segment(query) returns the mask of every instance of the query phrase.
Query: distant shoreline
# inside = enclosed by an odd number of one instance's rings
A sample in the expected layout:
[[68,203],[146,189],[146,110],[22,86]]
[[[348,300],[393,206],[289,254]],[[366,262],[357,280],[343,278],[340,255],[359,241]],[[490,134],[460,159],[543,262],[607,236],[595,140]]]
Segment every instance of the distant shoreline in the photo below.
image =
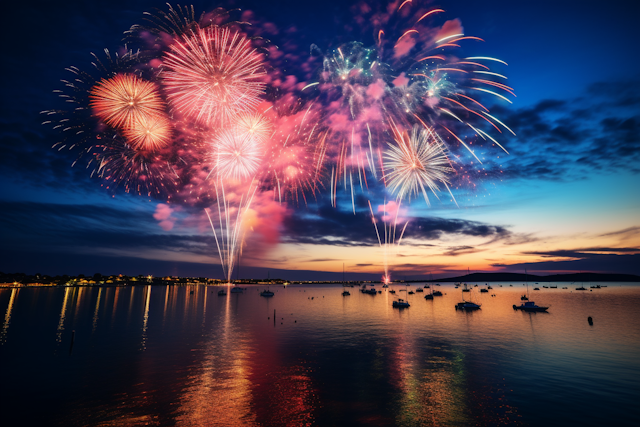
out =
[[[539,276],[530,274],[510,273],[473,273],[467,275],[447,278],[422,280],[394,281],[389,284],[396,285],[415,283],[471,283],[469,284],[502,282],[543,283],[572,283],[611,282],[640,283],[640,276],[625,274],[578,273],[570,274],[560,274],[545,276]],[[164,286],[170,285],[177,286],[230,286],[225,283],[206,283],[189,280],[185,278],[184,280],[160,280],[156,279],[148,282],[142,281],[126,281],[110,283],[71,283],[67,284],[45,283],[0,283],[0,288],[20,288],[27,287],[31,288],[44,287],[115,287],[159,285]],[[290,282],[275,280],[269,283],[253,281],[249,282],[235,282],[230,285],[245,286],[258,286],[267,287],[272,286],[307,285],[340,284],[344,283],[359,286],[365,284],[381,284],[377,281],[300,281]]]

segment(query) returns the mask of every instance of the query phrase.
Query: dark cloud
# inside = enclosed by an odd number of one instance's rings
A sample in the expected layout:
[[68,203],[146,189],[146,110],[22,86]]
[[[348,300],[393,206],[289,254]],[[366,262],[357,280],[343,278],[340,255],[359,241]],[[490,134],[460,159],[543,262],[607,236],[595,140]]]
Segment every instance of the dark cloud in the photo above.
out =
[[469,246],[457,246],[453,247],[449,247],[447,251],[443,253],[443,255],[450,256],[457,256],[461,255],[474,253],[481,252],[482,250]]
[[558,260],[512,264],[496,263],[490,264],[494,267],[499,267],[506,271],[515,271],[525,269],[551,272],[574,271],[583,271],[617,273],[636,274],[640,273],[640,247],[620,247],[616,248],[606,247],[591,247],[578,249],[545,251],[537,251],[525,252],[526,255],[537,255],[546,258],[567,258],[567,260]]
[[112,254],[137,253],[143,254],[149,250],[164,250],[174,252],[186,252],[194,254],[211,255],[215,242],[212,235],[199,233],[171,234],[163,232],[152,217],[152,212],[136,208],[128,209],[123,205],[121,210],[112,206],[23,202],[0,202],[0,233],[3,237],[2,250],[6,252],[15,250],[35,252],[45,250],[70,254],[85,252],[89,247],[93,251]]
[[640,233],[640,226],[633,226],[635,227],[631,227],[624,229],[608,233],[603,234],[599,235],[602,237],[607,236],[622,235],[620,236],[633,235],[639,233]]
[[[356,216],[351,212],[345,212],[327,205],[321,205],[314,210],[310,208],[294,212],[284,223],[284,241],[292,243],[339,246],[376,246],[378,242],[374,226],[371,222],[370,215],[360,211]],[[504,227],[479,222],[460,219],[449,219],[433,217],[425,218],[411,218],[405,232],[405,240],[410,237],[411,241],[404,240],[402,244],[413,245],[426,245],[421,241],[428,240],[437,240],[446,235],[459,235],[489,238],[494,240],[511,238],[512,233]],[[395,237],[399,238],[400,229]],[[378,226],[383,227],[380,222]]]
[[529,255],[539,255],[545,257],[547,257],[581,258],[582,259],[590,258],[595,255],[596,256],[603,252],[605,253],[622,254],[628,253],[633,254],[640,253],[640,248],[610,248],[598,247],[596,248],[591,248],[568,250],[544,251],[525,252]]
[[549,272],[556,272],[579,271],[609,273],[632,274],[640,275],[640,254],[623,255],[611,254],[582,254],[580,259],[571,260],[551,261],[534,262],[513,264],[495,263],[490,265],[497,267],[504,271],[522,271],[526,268],[528,271]]
[[495,107],[492,111],[517,133],[517,137],[507,143],[511,156],[501,156],[500,162],[488,160],[485,166],[486,170],[501,171],[498,175],[507,179],[556,180],[577,179],[592,175],[594,171],[628,170],[636,173],[640,173],[640,80],[612,83],[597,83],[588,87],[580,97],[568,101],[549,99],[541,101],[534,105],[513,111],[503,107]]

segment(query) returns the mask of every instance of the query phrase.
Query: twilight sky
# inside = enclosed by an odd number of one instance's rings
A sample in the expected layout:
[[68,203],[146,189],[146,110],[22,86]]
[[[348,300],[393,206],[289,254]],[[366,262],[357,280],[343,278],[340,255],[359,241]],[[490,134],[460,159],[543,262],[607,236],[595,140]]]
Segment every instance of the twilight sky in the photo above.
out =
[[[627,1],[463,1],[432,2],[447,11],[443,20],[460,19],[466,35],[483,37],[484,44],[464,46],[464,54],[500,57],[510,65],[504,69],[517,96],[512,105],[496,102],[490,109],[518,135],[501,140],[509,151],[508,157],[495,148],[484,150],[485,170],[473,169],[470,180],[461,179],[455,194],[459,207],[445,196],[428,206],[418,198],[407,205],[411,218],[402,244],[390,261],[392,277],[450,276],[469,270],[545,273],[584,271],[640,274],[640,58],[636,53],[635,17],[640,16],[640,4]],[[211,230],[200,226],[201,209],[160,205],[163,201],[106,189],[82,167],[70,167],[76,156],[50,148],[60,137],[41,123],[40,111],[60,106],[52,90],[61,88],[60,79],[69,77],[63,68],[74,65],[88,70],[93,52],[121,47],[123,31],[142,20],[142,12],[165,7],[162,1],[70,1],[58,6],[52,2],[15,2],[5,7],[1,28],[4,33],[0,125],[0,271],[54,274],[141,274],[222,277]],[[333,208],[326,190],[306,205],[285,204],[276,214],[282,217],[276,230],[248,230],[240,277],[279,276],[290,280],[340,278],[344,261],[350,278],[380,278],[382,255],[369,215],[367,199],[384,203],[384,194],[357,195],[354,216],[349,193],[338,193],[338,207]],[[293,25],[302,53],[313,44],[325,51],[353,39],[373,45],[372,33],[359,29],[356,19],[361,2],[327,1],[321,3],[257,1],[193,3],[198,12],[220,7],[249,9],[263,22],[274,23],[274,40],[281,40]]]

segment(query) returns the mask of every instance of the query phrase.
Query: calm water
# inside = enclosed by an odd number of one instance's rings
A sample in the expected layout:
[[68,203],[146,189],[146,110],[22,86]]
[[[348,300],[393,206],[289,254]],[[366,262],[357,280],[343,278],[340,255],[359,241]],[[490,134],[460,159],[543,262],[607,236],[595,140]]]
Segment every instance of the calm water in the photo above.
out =
[[[533,301],[552,305],[548,314],[523,313],[512,309],[524,289],[521,282],[511,287],[493,283],[495,297],[474,291],[472,297],[483,304],[481,311],[465,313],[454,309],[462,294],[450,284],[435,288],[447,294],[427,302],[420,293],[408,296],[412,307],[401,311],[390,306],[394,296],[386,292],[372,297],[350,288],[351,296],[343,297],[339,286],[306,286],[272,287],[274,298],[259,297],[259,287],[249,287],[245,293],[218,297],[216,287],[147,286],[98,288],[29,288],[0,290],[0,315],[5,314],[0,339],[0,425],[117,426],[156,425],[343,426],[590,425],[636,425],[640,411],[640,285],[607,283],[608,287],[584,292],[572,291],[579,285],[559,284],[559,288],[531,291]],[[588,325],[587,316],[593,316],[594,326]]]

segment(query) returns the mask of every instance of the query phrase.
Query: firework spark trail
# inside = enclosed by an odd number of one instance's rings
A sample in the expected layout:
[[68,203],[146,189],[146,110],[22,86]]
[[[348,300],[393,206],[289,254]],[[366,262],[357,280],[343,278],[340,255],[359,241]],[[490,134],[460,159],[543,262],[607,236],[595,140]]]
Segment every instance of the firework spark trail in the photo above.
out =
[[[237,254],[241,252],[244,239],[243,221],[257,190],[257,186],[252,182],[246,193],[241,196],[237,206],[232,206],[231,201],[227,199],[223,181],[219,181],[214,184],[216,193],[219,224],[219,228],[217,233],[212,219],[207,209],[204,209],[210,223],[216,243],[224,276],[230,284]],[[233,214],[234,209],[237,212]]]
[[387,204],[386,200],[382,208],[383,214],[382,219],[384,235],[384,242],[382,241],[380,232],[377,224],[378,220],[376,218],[371,205],[371,202],[368,200],[371,215],[371,219],[375,229],[379,244],[383,251],[383,263],[384,271],[383,282],[388,284],[391,280],[390,273],[390,257],[393,253],[397,253],[397,249],[399,248],[403,236],[409,221],[405,221],[399,238],[396,242],[397,228],[399,220],[398,216],[399,216],[401,205],[401,201],[399,201],[397,205],[392,205],[395,209],[395,214],[393,217],[393,221],[389,221],[391,218],[387,215],[392,212],[387,212]]
[[252,46],[250,41],[239,32],[216,26],[211,26],[204,28],[198,28],[173,43],[170,51],[165,54],[164,61],[165,70],[160,76],[166,89],[170,103],[176,110],[200,124],[209,127],[223,126],[233,121],[239,114],[251,112],[258,104],[263,93],[265,84],[260,80],[265,74],[263,57]]

